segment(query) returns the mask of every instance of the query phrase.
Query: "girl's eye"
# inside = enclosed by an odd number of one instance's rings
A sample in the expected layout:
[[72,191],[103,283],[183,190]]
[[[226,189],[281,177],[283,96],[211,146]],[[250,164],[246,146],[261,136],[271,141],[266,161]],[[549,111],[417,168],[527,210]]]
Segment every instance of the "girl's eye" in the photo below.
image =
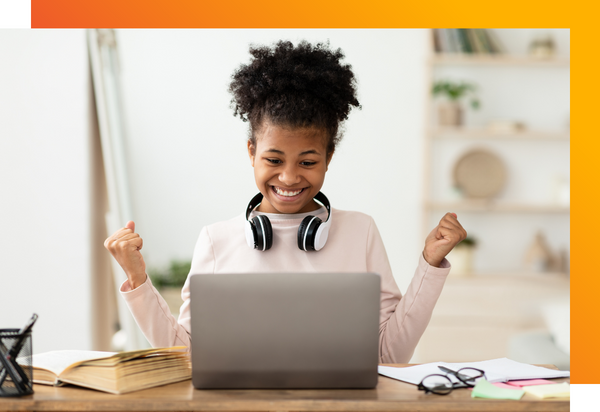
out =
[[306,162],[302,162],[300,163],[304,166],[311,166],[315,164],[316,164],[316,162],[304,161]]
[[274,164],[279,164],[282,162],[278,159],[273,159],[267,158],[266,160],[271,163]]

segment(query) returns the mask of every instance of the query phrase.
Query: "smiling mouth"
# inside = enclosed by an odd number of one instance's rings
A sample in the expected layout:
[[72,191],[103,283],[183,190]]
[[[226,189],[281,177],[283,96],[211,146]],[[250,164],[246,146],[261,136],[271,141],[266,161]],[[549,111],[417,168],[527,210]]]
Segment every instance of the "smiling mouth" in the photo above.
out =
[[272,190],[279,196],[283,197],[292,198],[297,196],[301,194],[305,189],[305,188],[293,190],[286,189],[288,190],[286,190],[275,186],[271,186]]

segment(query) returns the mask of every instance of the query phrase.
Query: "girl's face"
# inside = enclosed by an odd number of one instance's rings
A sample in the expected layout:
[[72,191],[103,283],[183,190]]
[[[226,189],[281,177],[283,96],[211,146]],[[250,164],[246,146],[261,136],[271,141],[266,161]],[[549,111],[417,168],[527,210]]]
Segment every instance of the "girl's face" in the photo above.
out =
[[267,213],[278,213],[289,214],[310,212],[318,209],[320,205],[313,201],[313,197],[319,192],[323,184],[326,172],[333,153],[327,156],[326,151],[327,134],[324,130],[311,128],[290,129],[265,123],[260,131],[256,133],[256,148],[248,140],[248,150],[251,163],[254,168],[255,180],[258,187],[264,198],[257,210]]

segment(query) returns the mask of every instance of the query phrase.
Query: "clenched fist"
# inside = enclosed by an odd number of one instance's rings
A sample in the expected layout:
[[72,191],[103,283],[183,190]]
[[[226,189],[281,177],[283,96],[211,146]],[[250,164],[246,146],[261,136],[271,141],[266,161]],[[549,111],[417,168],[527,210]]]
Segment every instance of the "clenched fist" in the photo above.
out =
[[143,241],[139,234],[135,232],[135,223],[132,221],[128,221],[125,227],[117,231],[104,241],[104,245],[124,270],[128,278],[129,284],[133,290],[146,281],[145,263],[140,251],[143,245]]
[[425,260],[432,266],[439,267],[442,261],[445,257],[456,245],[467,237],[467,233],[458,221],[455,213],[447,213],[441,220],[437,227],[432,230],[425,240],[425,247],[423,253]]

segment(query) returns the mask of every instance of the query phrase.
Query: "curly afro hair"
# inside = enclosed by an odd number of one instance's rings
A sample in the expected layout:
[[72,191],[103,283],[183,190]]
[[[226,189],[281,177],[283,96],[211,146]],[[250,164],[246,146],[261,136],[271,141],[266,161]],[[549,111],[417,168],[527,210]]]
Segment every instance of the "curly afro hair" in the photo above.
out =
[[251,46],[249,51],[253,57],[248,65],[243,64],[234,72],[229,89],[233,96],[231,106],[234,110],[234,116],[238,116],[244,121],[250,121],[250,132],[249,139],[256,148],[256,134],[266,121],[279,126],[295,128],[314,127],[328,131],[327,154],[331,154],[341,139],[340,123],[346,120],[353,106],[361,108],[356,96],[356,80],[349,64],[342,64],[341,60],[345,57],[341,49],[329,50],[329,43],[319,43],[314,46],[303,40],[295,47],[290,41],[279,41],[271,47],[265,46]]

